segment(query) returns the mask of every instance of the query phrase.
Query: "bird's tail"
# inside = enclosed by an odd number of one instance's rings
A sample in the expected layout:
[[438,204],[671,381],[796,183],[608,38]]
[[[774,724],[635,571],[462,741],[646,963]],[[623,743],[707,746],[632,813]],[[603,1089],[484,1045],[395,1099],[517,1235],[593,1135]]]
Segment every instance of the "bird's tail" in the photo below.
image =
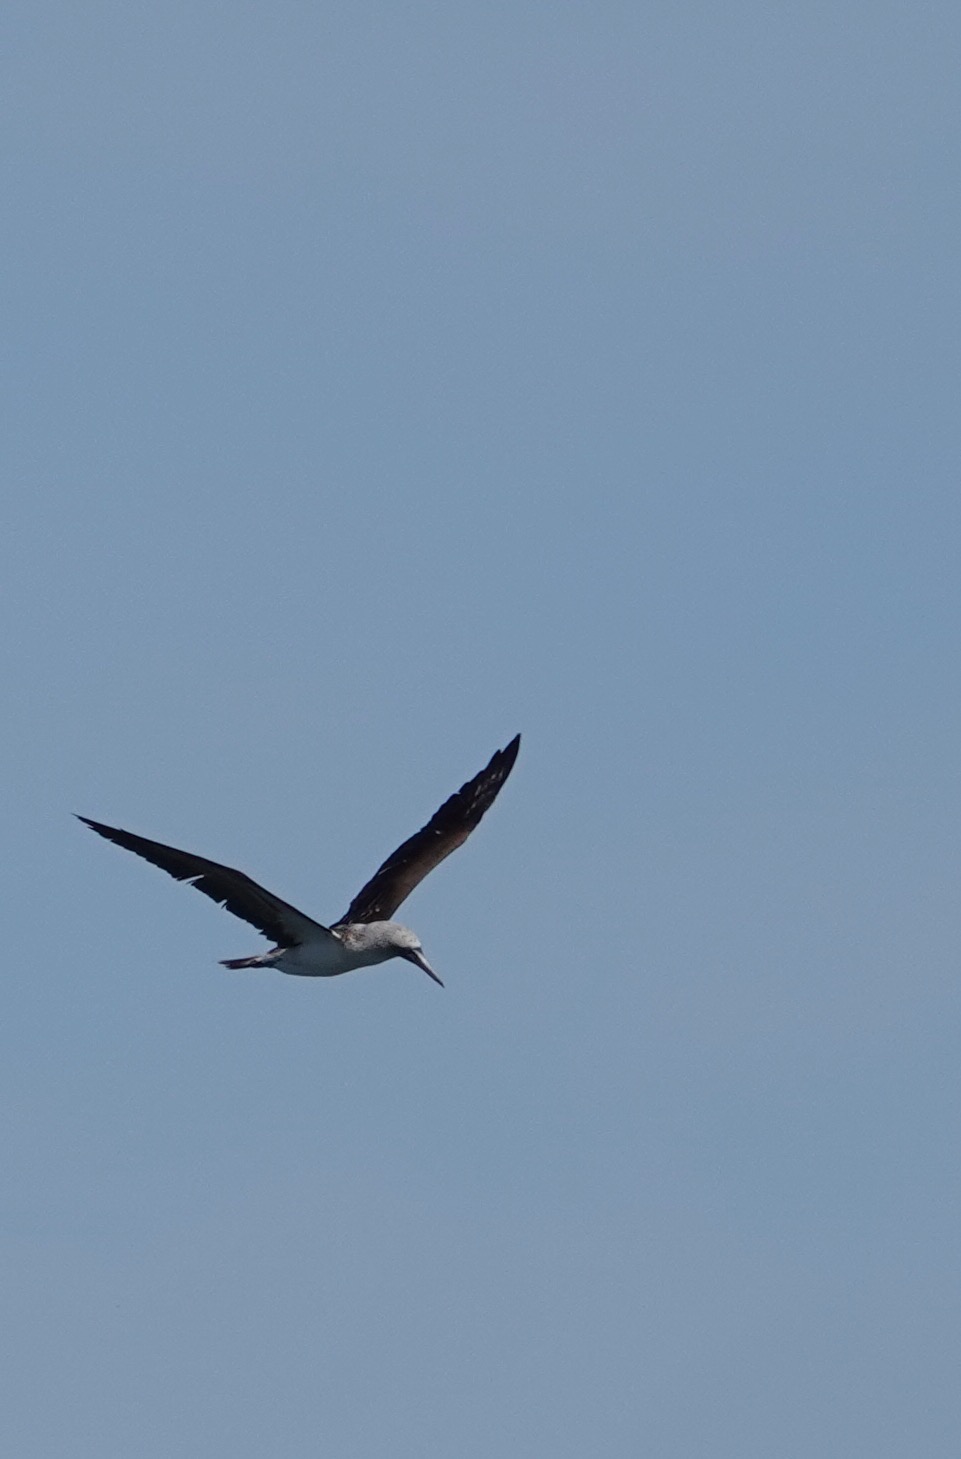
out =
[[275,955],[269,953],[242,958],[221,960],[221,965],[233,970],[267,966],[271,964]]

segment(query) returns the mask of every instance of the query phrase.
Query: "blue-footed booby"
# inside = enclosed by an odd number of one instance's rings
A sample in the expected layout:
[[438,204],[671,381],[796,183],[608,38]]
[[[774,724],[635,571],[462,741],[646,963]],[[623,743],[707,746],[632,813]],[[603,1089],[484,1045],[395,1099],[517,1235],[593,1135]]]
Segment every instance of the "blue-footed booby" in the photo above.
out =
[[398,957],[414,963],[436,982],[444,986],[424,955],[419,937],[410,929],[389,919],[427,874],[468,838],[493,802],[512,769],[519,750],[519,734],[439,808],[427,824],[392,853],[356,895],[343,917],[328,927],[313,920],[238,871],[202,857],[81,816],[81,821],[106,839],[137,854],[181,881],[187,882],[278,944],[267,953],[222,961],[227,968],[273,968],[290,975],[331,977]]

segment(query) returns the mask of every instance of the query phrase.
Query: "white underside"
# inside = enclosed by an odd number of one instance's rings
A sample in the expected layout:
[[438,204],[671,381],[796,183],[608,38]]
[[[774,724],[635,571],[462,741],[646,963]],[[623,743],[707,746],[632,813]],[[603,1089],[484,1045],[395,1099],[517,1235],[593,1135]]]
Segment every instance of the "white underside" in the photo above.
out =
[[329,977],[339,975],[383,961],[390,956],[389,952],[377,950],[353,951],[347,949],[339,939],[325,939],[321,942],[302,944],[284,951],[270,965],[287,974],[312,977]]

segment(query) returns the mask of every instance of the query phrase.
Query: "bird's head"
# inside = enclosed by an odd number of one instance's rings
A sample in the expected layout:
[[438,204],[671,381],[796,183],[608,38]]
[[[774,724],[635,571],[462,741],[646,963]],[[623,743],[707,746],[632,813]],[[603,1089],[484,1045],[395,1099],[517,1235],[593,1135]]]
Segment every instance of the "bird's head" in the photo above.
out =
[[441,980],[431,967],[424,955],[420,940],[412,930],[398,924],[390,924],[390,942],[394,956],[401,957],[417,966],[442,987],[444,986]]

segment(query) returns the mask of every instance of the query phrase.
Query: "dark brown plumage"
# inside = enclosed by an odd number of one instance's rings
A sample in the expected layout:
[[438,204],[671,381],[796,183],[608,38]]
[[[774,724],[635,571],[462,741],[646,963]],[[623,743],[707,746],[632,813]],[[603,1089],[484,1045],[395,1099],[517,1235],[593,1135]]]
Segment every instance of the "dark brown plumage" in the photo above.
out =
[[417,885],[444,859],[462,844],[476,827],[493,802],[512,769],[519,751],[520,737],[519,733],[504,749],[496,751],[487,766],[445,801],[426,825],[393,852],[354,898],[345,914],[335,925],[388,920]]
[[328,930],[257,884],[246,874],[195,854],[176,849],[129,832],[78,816],[83,823],[110,841],[139,855],[180,881],[189,882],[204,894],[281,946],[291,946],[323,936]]

